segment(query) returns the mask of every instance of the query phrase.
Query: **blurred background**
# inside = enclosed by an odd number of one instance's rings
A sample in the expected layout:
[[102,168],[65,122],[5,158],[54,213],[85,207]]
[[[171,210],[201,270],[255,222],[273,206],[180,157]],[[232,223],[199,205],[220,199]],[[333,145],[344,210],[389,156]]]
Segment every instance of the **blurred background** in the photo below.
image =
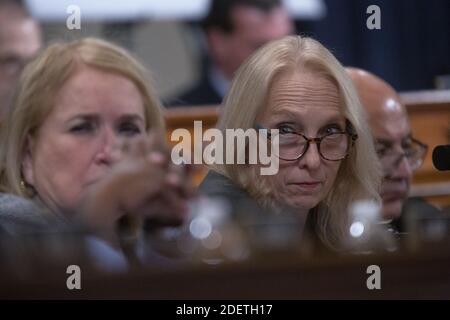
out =
[[[343,64],[364,68],[382,77],[399,91],[407,91],[438,88],[448,88],[442,80],[450,71],[450,0],[344,0],[340,1],[326,0],[285,0],[285,5],[296,24],[297,33],[314,37],[332,51]],[[199,78],[206,60],[205,41],[199,23],[208,10],[210,0],[89,0],[26,0],[33,16],[41,22],[46,44],[59,40],[71,40],[87,36],[97,36],[117,43],[129,49],[152,71],[162,98],[167,101],[186,89]],[[378,5],[381,10],[381,30],[369,30],[366,26],[367,18],[371,15],[365,12],[370,5]],[[70,15],[66,9],[71,5],[77,5],[81,11],[81,29],[68,30],[65,22]]]

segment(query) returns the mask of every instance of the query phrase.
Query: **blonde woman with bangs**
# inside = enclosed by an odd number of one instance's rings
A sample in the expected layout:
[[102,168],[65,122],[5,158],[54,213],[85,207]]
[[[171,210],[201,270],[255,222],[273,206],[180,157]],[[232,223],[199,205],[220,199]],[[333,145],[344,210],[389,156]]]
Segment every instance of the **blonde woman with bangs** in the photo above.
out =
[[80,223],[91,231],[104,237],[109,241],[115,242],[118,223],[125,217],[132,217],[133,222],[148,218],[165,223],[179,223],[183,220],[188,192],[183,172],[170,163],[166,153],[160,143],[164,126],[161,106],[146,70],[124,49],[102,40],[88,38],[68,43],[59,43],[51,45],[26,67],[19,81],[13,105],[3,125],[0,159],[0,230],[13,235],[34,231],[43,227],[47,228]]
[[288,36],[263,46],[241,66],[234,77],[230,90],[225,100],[218,126],[220,130],[258,128],[279,129],[279,169],[276,175],[260,176],[260,165],[225,164],[212,166],[200,189],[207,194],[229,198],[236,208],[240,203],[252,199],[261,209],[272,208],[281,208],[294,211],[307,224],[325,247],[338,250],[346,233],[349,206],[354,200],[368,199],[379,202],[380,169],[367,123],[352,82],[342,66],[328,50],[315,40],[298,36]]

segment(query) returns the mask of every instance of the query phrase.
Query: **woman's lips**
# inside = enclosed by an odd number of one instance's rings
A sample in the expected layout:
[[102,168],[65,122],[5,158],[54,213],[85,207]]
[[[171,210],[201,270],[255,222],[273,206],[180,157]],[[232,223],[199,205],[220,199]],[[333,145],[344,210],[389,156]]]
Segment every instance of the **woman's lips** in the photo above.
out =
[[308,182],[304,182],[292,183],[290,184],[292,185],[302,190],[302,191],[309,192],[315,191],[320,187],[322,183],[319,181],[312,181]]

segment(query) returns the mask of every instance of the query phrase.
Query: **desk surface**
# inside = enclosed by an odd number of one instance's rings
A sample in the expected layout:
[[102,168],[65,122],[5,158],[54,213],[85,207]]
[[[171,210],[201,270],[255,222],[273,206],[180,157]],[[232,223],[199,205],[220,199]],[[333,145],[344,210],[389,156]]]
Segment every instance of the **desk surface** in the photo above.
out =
[[[420,254],[396,254],[369,256],[324,257],[320,258],[302,257],[295,255],[290,252],[266,253],[246,262],[225,264],[218,266],[194,265],[177,270],[138,269],[126,274],[108,275],[82,270],[82,290],[67,290],[66,285],[67,274],[65,268],[47,268],[45,273],[38,276],[16,278],[0,272],[0,299],[26,298],[61,299],[82,298],[95,299],[99,298],[144,299],[313,299],[358,299],[362,298],[375,299],[416,299],[441,298],[450,299],[450,244],[441,245],[431,245],[421,250]],[[371,265],[379,265],[381,272],[381,290],[369,290],[365,284],[369,276],[366,269]]]

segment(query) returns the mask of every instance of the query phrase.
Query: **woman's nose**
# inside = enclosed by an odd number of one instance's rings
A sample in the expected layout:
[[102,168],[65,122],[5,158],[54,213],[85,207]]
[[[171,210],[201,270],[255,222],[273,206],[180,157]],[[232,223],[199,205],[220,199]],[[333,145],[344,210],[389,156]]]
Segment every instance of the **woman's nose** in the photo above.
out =
[[116,135],[112,129],[104,129],[99,138],[99,144],[97,153],[96,158],[97,161],[103,164],[110,165],[116,162],[120,159],[120,154],[121,154],[120,150],[119,139]]
[[316,169],[320,166],[321,158],[319,152],[317,143],[313,142],[311,142],[305,154],[300,158],[299,163],[299,165],[303,167],[307,167],[311,169]]

